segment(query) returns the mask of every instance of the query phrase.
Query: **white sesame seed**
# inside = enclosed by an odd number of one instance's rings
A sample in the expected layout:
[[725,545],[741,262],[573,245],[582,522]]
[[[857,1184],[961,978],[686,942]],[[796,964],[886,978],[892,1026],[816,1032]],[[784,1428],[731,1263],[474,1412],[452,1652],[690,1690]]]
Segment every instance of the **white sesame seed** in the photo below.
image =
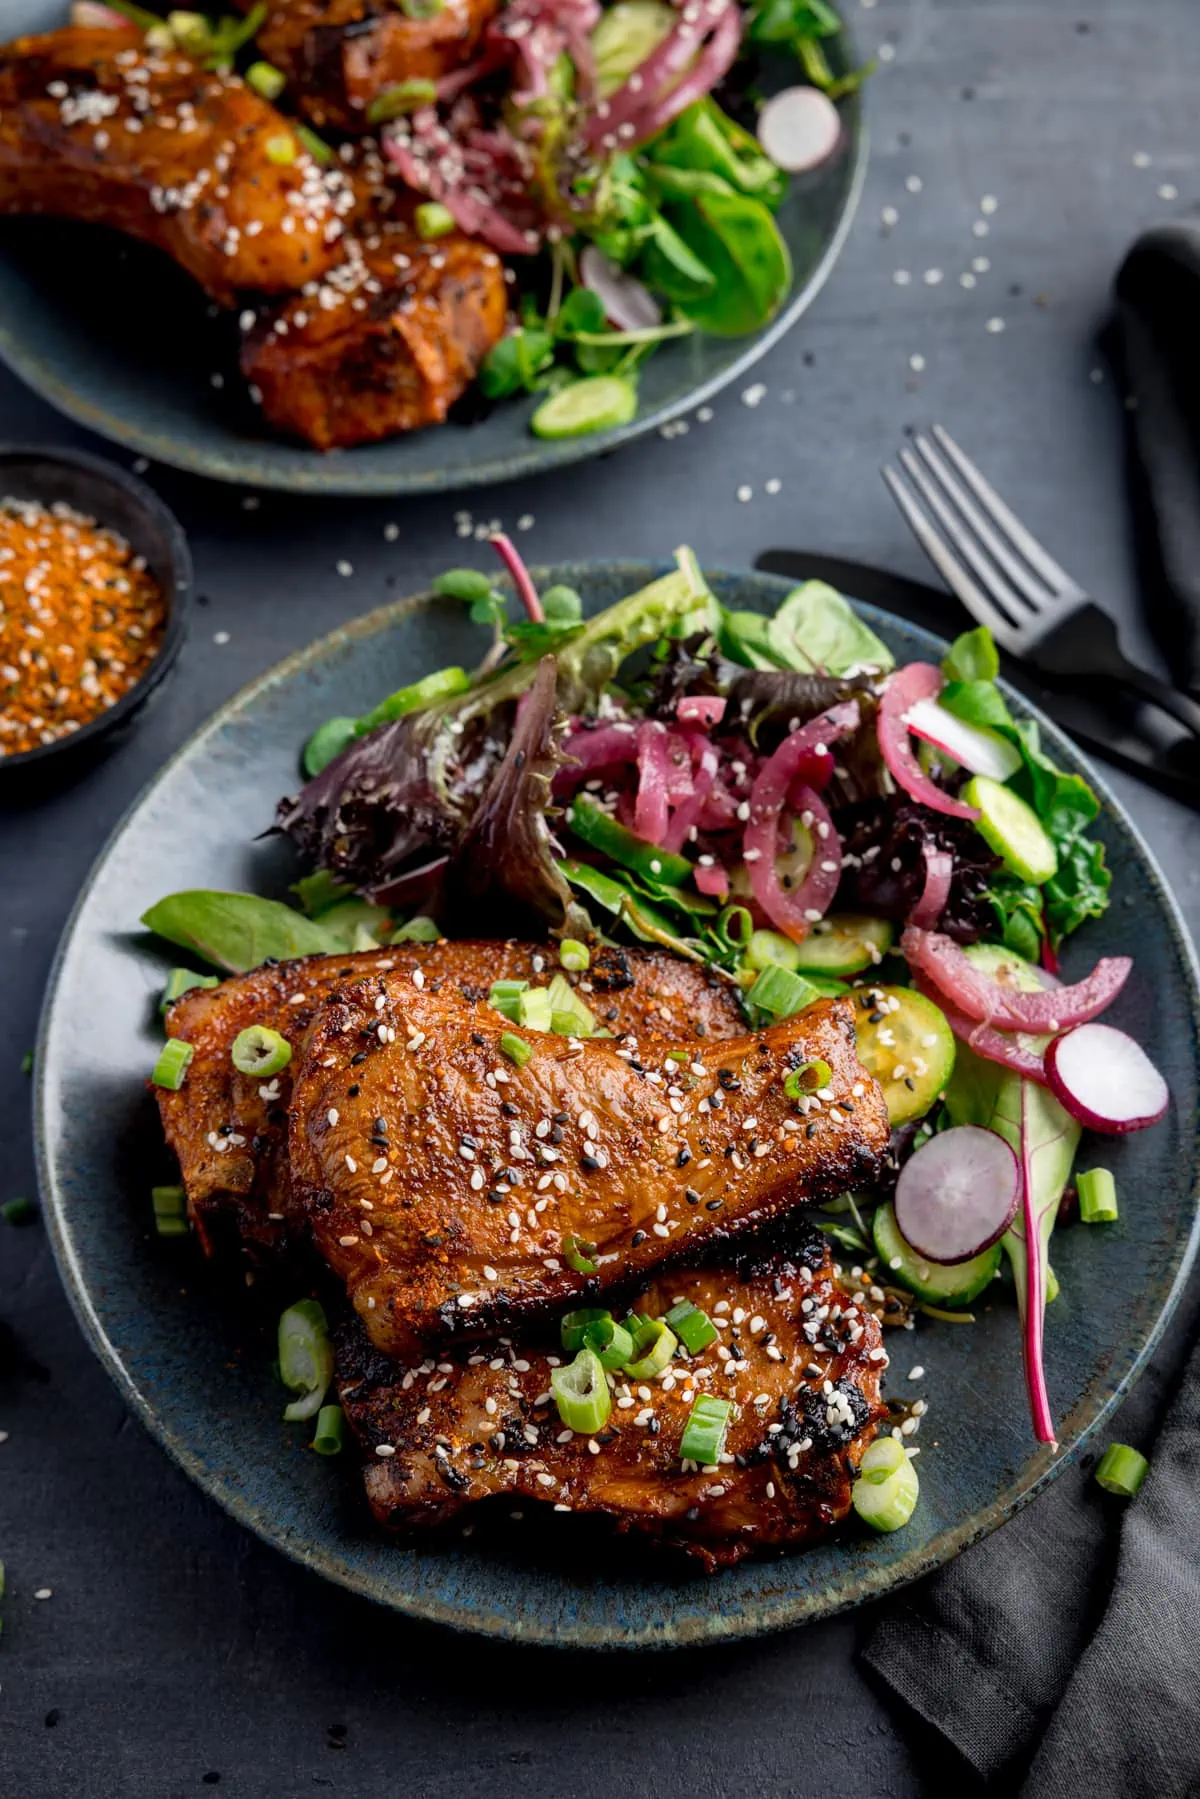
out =
[[894,284],[901,287],[909,285],[912,279],[911,273],[909,270],[901,268],[894,271],[892,278]]
[[1001,334],[1005,329],[1005,322],[1003,318],[998,316],[987,319],[985,330],[992,334]]
[[907,191],[914,194],[922,191],[923,185],[921,178],[918,175],[912,174],[906,178],[905,185]]
[[899,214],[895,207],[889,205],[882,207],[880,217],[882,223],[889,228],[893,226],[898,222]]
[[746,503],[752,499],[753,495],[753,490],[751,486],[747,484],[741,484],[736,491],[736,497],[739,502]]
[[996,197],[990,194],[985,194],[980,201],[980,211],[987,215],[991,215],[995,213],[999,203]]
[[978,238],[986,238],[989,234],[989,227],[986,221],[981,218],[973,222],[971,229],[974,236]]
[[918,373],[923,371],[926,367],[925,358],[920,353],[914,353],[908,357],[908,365],[911,370]]
[[1172,201],[1178,198],[1178,189],[1174,184],[1164,183],[1157,188],[1157,197],[1164,201]]
[[394,1446],[388,1443],[376,1444],[375,1451],[376,1455],[382,1457],[389,1457],[394,1456],[396,1452]]
[[939,268],[934,267],[926,270],[923,277],[926,284],[932,286],[940,284],[944,278],[944,272]]
[[353,575],[353,565],[347,560],[343,559],[339,559],[335,565],[337,573],[341,576],[347,578]]
[[1152,157],[1147,153],[1143,151],[1138,151],[1133,153],[1131,161],[1134,167],[1141,169],[1149,168],[1152,164]]

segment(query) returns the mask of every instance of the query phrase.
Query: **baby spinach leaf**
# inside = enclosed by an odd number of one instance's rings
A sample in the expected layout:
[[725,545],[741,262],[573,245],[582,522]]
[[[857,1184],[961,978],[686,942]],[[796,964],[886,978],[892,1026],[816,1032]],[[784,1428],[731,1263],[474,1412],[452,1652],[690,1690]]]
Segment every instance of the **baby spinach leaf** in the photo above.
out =
[[690,206],[674,208],[670,220],[691,249],[713,273],[717,283],[712,293],[688,304],[686,313],[702,328],[716,335],[748,335],[772,319],[791,287],[792,274],[791,256],[765,204],[736,192],[697,192]]
[[312,954],[336,953],[347,947],[343,931],[328,926],[326,919],[314,920],[284,904],[249,894],[204,890],[191,890],[169,895],[150,908],[140,920],[145,927],[166,940],[190,950],[217,967],[233,973],[249,971],[270,959],[287,960]]
[[732,190],[764,200],[769,206],[778,206],[786,190],[786,176],[761,150],[756,139],[723,112],[710,97],[688,106],[655,142],[653,151],[655,166],[709,172],[722,178]]
[[715,274],[689,247],[680,235],[661,214],[654,214],[643,246],[639,264],[640,276],[654,292],[684,307],[711,294],[717,284]]
[[962,634],[955,640],[941,666],[948,682],[993,682],[999,671],[999,658],[991,631],[985,626],[981,626]]
[[493,346],[485,358],[479,372],[479,386],[487,398],[503,398],[522,391],[533,391],[540,376],[552,361],[553,341],[550,333],[539,326],[522,326],[510,332]]
[[784,601],[768,625],[768,641],[781,665],[802,672],[822,672],[841,676],[863,665],[888,671],[895,666],[894,658],[884,643],[864,624],[844,597],[829,584],[811,579],[794,590]]

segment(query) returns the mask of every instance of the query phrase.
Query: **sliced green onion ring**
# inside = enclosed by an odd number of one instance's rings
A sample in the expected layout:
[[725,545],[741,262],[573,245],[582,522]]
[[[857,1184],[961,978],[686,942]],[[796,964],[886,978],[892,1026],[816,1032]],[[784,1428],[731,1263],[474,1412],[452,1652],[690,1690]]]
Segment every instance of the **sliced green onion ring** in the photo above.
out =
[[738,952],[744,951],[751,942],[754,932],[753,919],[748,909],[735,903],[725,907],[718,917],[715,929],[718,936],[727,947]]
[[1076,1181],[1081,1221],[1086,1224],[1117,1222],[1119,1210],[1115,1181],[1110,1171],[1104,1167],[1079,1173]]
[[592,1322],[583,1329],[583,1344],[597,1354],[606,1371],[615,1372],[625,1367],[633,1354],[633,1337],[629,1331],[610,1317]]
[[424,915],[416,915],[405,924],[392,932],[388,941],[394,943],[406,941],[423,942],[437,942],[441,940],[443,933],[434,919]]
[[829,1064],[819,1059],[804,1064],[790,1072],[784,1079],[784,1093],[790,1099],[795,1100],[818,1091],[827,1086],[832,1078],[832,1071]]
[[280,1317],[278,1329],[278,1354],[280,1375],[284,1385],[299,1397],[286,1407],[283,1416],[290,1423],[315,1416],[320,1409],[333,1375],[333,1350],[323,1307],[317,1300],[305,1299],[287,1308]]
[[694,1461],[705,1467],[719,1463],[733,1410],[732,1402],[707,1395],[700,1395],[693,1404],[680,1443],[680,1454],[683,1459]]
[[179,1039],[169,1039],[160,1052],[151,1075],[152,1084],[177,1092],[183,1085],[187,1070],[194,1054],[194,1045]]
[[195,989],[210,989],[220,985],[220,977],[213,975],[203,975],[186,968],[175,968],[169,972],[159,1006],[160,1013],[165,1014],[169,1007],[186,992]]
[[151,1189],[151,1194],[156,1233],[160,1236],[173,1236],[186,1235],[188,1231],[186,1212],[186,1196],[184,1187],[176,1186],[156,1186]]
[[502,1053],[519,1068],[523,1068],[533,1054],[533,1048],[528,1042],[512,1033],[506,1032],[500,1038],[499,1047]]
[[321,1407],[318,1413],[314,1436],[311,1446],[316,1453],[327,1456],[339,1453],[344,1444],[346,1427],[344,1413],[339,1404],[329,1404]]
[[519,1004],[521,997],[529,988],[529,983],[523,980],[508,979],[494,982],[489,991],[489,1005],[514,1023],[519,1022]]
[[596,1250],[596,1244],[574,1235],[567,1235],[562,1240],[562,1251],[564,1259],[572,1270],[580,1274],[591,1275],[597,1271],[597,1263],[592,1259]]
[[606,1322],[612,1322],[611,1313],[604,1308],[581,1308],[564,1315],[559,1326],[562,1346],[566,1352],[573,1355],[586,1346],[586,1333],[591,1326],[601,1326]]
[[636,1359],[627,1364],[626,1372],[635,1379],[644,1380],[655,1378],[664,1371],[672,1359],[678,1340],[663,1318],[648,1321],[634,1336],[634,1350]]
[[517,1021],[522,1027],[548,1033],[552,1026],[552,1005],[549,987],[543,988],[529,988],[519,996]]
[[685,1350],[691,1355],[697,1355],[717,1338],[718,1332],[708,1315],[690,1301],[682,1300],[670,1309],[665,1316],[665,1322],[675,1333]]
[[1128,1445],[1114,1443],[1109,1445],[1097,1467],[1095,1477],[1098,1483],[1107,1491],[1126,1498],[1134,1498],[1144,1481],[1149,1468],[1148,1460],[1139,1452]]
[[611,1410],[611,1397],[604,1368],[598,1355],[591,1348],[583,1347],[569,1365],[551,1370],[551,1386],[562,1423],[574,1432],[591,1435],[607,1423]]
[[756,1008],[775,1020],[782,1020],[807,1007],[819,996],[811,984],[799,975],[777,964],[772,964],[760,972],[746,997],[746,1003],[752,1008]]
[[[852,1490],[852,1503],[858,1516],[876,1531],[887,1533],[903,1528],[912,1517],[919,1495],[919,1480],[913,1463],[898,1441],[891,1437],[874,1441],[864,1454],[861,1470]],[[884,1448],[887,1443],[895,1444],[895,1449]],[[896,1459],[895,1450],[900,1450],[901,1460]]]
[[560,960],[562,967],[572,972],[584,972],[590,967],[590,953],[586,945],[577,939],[565,938],[560,945]]
[[266,1079],[286,1068],[292,1059],[292,1047],[283,1035],[270,1027],[252,1025],[242,1030],[235,1039],[231,1051],[232,1064],[240,1073],[253,1078]]

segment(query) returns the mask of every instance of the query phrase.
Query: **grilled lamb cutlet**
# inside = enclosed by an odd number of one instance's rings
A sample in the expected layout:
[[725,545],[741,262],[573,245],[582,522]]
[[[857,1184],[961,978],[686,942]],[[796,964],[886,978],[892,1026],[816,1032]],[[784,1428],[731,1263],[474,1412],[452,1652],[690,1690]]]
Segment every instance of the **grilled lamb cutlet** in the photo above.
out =
[[[616,1374],[611,1417],[595,1437],[565,1432],[551,1393],[551,1370],[567,1360],[551,1330],[528,1342],[503,1340],[488,1351],[460,1345],[404,1370],[375,1350],[355,1324],[338,1342],[337,1377],[341,1404],[364,1450],[366,1495],[378,1520],[397,1528],[437,1526],[490,1496],[543,1501],[561,1511],[608,1514],[619,1528],[681,1545],[712,1571],[755,1553],[798,1546],[827,1532],[849,1511],[854,1471],[884,1412],[878,1385],[887,1362],[878,1322],[833,1275],[825,1237],[802,1224],[788,1253],[753,1251],[714,1268],[663,1275],[633,1300],[634,1311],[660,1317],[681,1297],[700,1307],[719,1327],[719,1339],[696,1356],[672,1361],[662,1376],[647,1383]],[[720,1466],[703,1471],[681,1461],[680,1442],[694,1400],[702,1393],[733,1401],[735,1408]]]
[[326,278],[266,315],[242,340],[241,367],[267,420],[277,429],[323,450],[370,442],[440,422],[476,376],[486,354],[503,334],[508,306],[504,270],[497,253],[458,232],[425,243],[410,226],[397,222],[367,228],[362,237],[347,239],[343,261]]
[[[358,979],[390,972],[406,982],[420,969],[428,994],[451,992],[469,1002],[485,999],[494,980],[512,978],[544,983],[554,970],[554,952],[544,945],[489,941],[403,943],[384,951],[307,958],[269,965],[182,996],[168,1011],[167,1034],[191,1043],[195,1052],[180,1090],[155,1089],[167,1142],[179,1161],[191,1218],[206,1254],[212,1255],[240,1241],[258,1260],[268,1258],[284,1247],[291,1204],[287,1154],[287,1113],[297,1061],[267,1082],[242,1076],[231,1063],[232,1044],[240,1031],[253,1023],[277,1029],[297,1050],[322,1000]],[[568,976],[605,1028],[643,1044],[692,1034],[702,1038],[736,1037],[746,1029],[735,987],[704,970],[663,952],[607,947],[595,952],[585,976]]]
[[[235,77],[206,70],[183,54],[147,50],[140,30],[71,28],[20,38],[0,49],[0,213],[53,215],[108,225],[162,248],[220,303],[232,304],[243,291],[277,293],[297,290],[342,260],[342,217],[355,204],[349,184],[339,170],[322,171],[302,148],[285,118]],[[295,146],[294,161],[282,164],[267,153],[274,140]]]
[[[427,991],[397,970],[335,995],[317,1012],[294,1083],[289,1138],[293,1195],[307,1215],[318,1251],[342,1280],[376,1348],[401,1357],[451,1336],[497,1334],[536,1313],[644,1274],[667,1257],[682,1258],[786,1211],[866,1183],[875,1176],[890,1136],[881,1090],[857,1061],[852,1008],[846,1000],[823,1001],[760,1034],[707,1044],[699,1062],[695,1037],[631,1049],[609,1042],[530,1032],[512,1060],[512,1028],[490,1007]],[[784,1089],[788,1072],[817,1061],[829,1065],[822,1098],[793,1100]]]
[[[414,79],[436,81],[469,60],[489,19],[499,10],[500,0],[451,0],[425,17],[409,17],[406,11],[384,0],[270,0],[266,21],[256,36],[260,52],[285,73],[297,103],[314,124],[356,132],[366,129],[368,108],[390,88]],[[251,0],[241,0],[246,11]]]

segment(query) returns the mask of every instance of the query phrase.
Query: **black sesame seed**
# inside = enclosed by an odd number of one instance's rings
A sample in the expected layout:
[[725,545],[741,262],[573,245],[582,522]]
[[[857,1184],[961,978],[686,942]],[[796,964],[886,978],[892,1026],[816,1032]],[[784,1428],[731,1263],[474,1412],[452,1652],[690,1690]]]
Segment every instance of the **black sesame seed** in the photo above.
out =
[[500,1205],[504,1203],[506,1196],[493,1188],[488,1190],[485,1196],[489,1204]]
[[634,1232],[631,1238],[631,1247],[636,1248],[646,1239],[646,1231],[639,1230]]
[[503,1101],[500,1108],[503,1116],[512,1117],[518,1115],[518,1108],[513,1102],[507,1101]]
[[349,1086],[347,1090],[347,1096],[351,1098],[359,1097],[360,1089],[359,1084],[355,1083]]
[[701,1201],[701,1195],[695,1190],[690,1187],[685,1189],[685,1197],[688,1203],[692,1205],[698,1205]]
[[710,1211],[715,1211],[722,1208],[724,1203],[722,1199],[717,1198],[706,1202],[706,1208]]
[[388,1127],[386,1119],[379,1115],[374,1121],[374,1129],[377,1134],[387,1137],[388,1132]]
[[351,1059],[351,1066],[357,1066],[364,1062],[367,1058],[367,1052],[357,1052]]
[[692,1160],[690,1150],[685,1146],[680,1149],[677,1158],[677,1167],[684,1167]]
[[487,1040],[481,1033],[475,1032],[471,1032],[471,1039],[472,1043],[482,1048],[487,1046]]
[[873,1024],[878,1024],[882,1022],[884,1016],[882,1012],[874,1011],[869,1016],[869,1021]]
[[592,1172],[600,1170],[603,1165],[596,1157],[585,1153],[580,1158],[581,1166],[585,1171]]
[[716,1090],[709,1098],[709,1106],[711,1110],[721,1110],[724,1104],[724,1096],[722,1092]]
[[553,1115],[553,1124],[560,1126],[564,1126],[570,1122],[570,1114],[566,1111],[561,1111]]
[[904,1085],[911,1091],[915,1091],[915,1081],[910,1077],[905,1077]]
[[661,1430],[660,1420],[656,1417],[652,1417],[649,1421],[647,1428],[649,1434],[653,1436],[659,1435]]
[[805,1133],[806,1139],[811,1140],[815,1135],[817,1130],[817,1126],[815,1122],[811,1122],[806,1126]]

